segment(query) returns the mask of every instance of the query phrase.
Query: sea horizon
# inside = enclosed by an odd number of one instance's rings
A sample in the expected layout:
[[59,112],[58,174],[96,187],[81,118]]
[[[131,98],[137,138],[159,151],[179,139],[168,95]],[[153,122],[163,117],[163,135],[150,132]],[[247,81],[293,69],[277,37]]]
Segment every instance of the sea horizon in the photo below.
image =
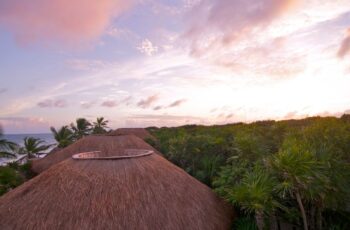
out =
[[48,144],[54,144],[55,142],[55,140],[52,133],[25,133],[21,134],[17,133],[19,134],[4,134],[3,137],[8,140],[13,142],[21,146],[23,146],[24,138],[27,137],[32,137],[40,139],[45,141],[47,145]]

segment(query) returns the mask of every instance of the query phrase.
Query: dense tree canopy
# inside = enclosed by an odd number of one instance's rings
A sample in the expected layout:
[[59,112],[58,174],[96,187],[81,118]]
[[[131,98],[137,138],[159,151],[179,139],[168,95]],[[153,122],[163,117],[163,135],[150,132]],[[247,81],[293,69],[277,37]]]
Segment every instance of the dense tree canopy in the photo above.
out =
[[184,169],[198,179],[215,189],[219,195],[231,202],[241,214],[236,225],[243,229],[253,224],[259,229],[269,228],[273,229],[282,228],[287,225],[305,229],[350,229],[350,122],[349,115],[344,115],[340,118],[330,117],[313,117],[300,120],[270,121],[261,121],[248,124],[241,123],[218,126],[201,126],[191,125],[174,128],[149,128],[158,141],[149,142],[160,150],[171,161]]

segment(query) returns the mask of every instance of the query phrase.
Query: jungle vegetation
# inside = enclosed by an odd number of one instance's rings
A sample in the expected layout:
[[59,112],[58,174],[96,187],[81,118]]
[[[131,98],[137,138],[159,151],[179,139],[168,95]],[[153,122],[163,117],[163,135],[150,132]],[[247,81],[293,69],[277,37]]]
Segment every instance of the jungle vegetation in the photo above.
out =
[[340,118],[332,117],[313,117],[300,120],[268,121],[259,121],[248,124],[240,123],[226,125],[208,126],[189,125],[173,128],[161,128],[151,127],[147,129],[156,137],[157,141],[146,140],[166,156],[165,157],[213,189],[222,197],[232,204],[237,212],[239,217],[235,223],[235,229],[284,229],[288,227],[296,229],[350,229],[350,115],[344,115]]

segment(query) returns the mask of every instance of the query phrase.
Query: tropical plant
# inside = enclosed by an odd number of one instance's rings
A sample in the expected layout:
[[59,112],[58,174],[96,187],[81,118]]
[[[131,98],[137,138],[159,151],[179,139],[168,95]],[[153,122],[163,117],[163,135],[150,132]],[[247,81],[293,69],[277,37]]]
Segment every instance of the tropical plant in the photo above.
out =
[[23,181],[23,179],[18,172],[14,169],[10,167],[4,166],[0,166],[0,196],[5,193],[11,189],[16,187],[22,183]]
[[246,217],[245,217],[237,219],[234,223],[234,229],[239,230],[256,230],[258,229],[254,220],[250,218]]
[[63,126],[58,130],[57,130],[53,127],[50,128],[51,132],[52,132],[57,143],[57,147],[62,148],[66,147],[72,143],[73,143],[73,134],[72,130],[70,130],[68,126]]
[[98,117],[96,120],[96,122],[93,122],[93,134],[102,134],[107,132],[108,127],[107,125],[109,121],[104,119],[104,117]]
[[265,215],[269,215],[273,213],[276,208],[281,206],[274,197],[275,189],[277,186],[277,182],[272,175],[265,170],[259,166],[255,166],[252,171],[247,171],[244,175],[240,183],[236,186],[230,189],[226,195],[226,199],[233,203],[237,205],[248,214],[254,214],[256,223],[259,230],[263,230],[265,225],[264,218],[265,220]]
[[90,134],[92,129],[91,126],[91,124],[87,119],[83,118],[77,118],[76,120],[76,124],[72,123],[71,125],[71,129],[72,129],[74,133],[74,137],[75,139],[79,139]]
[[278,153],[276,155],[272,156],[271,165],[281,181],[279,188],[280,195],[284,200],[289,196],[296,199],[302,217],[304,229],[308,230],[308,223],[306,209],[303,200],[311,199],[313,188],[315,186],[319,187],[322,174],[321,166],[312,153],[304,149],[302,146],[295,143],[293,145],[289,145],[288,148],[283,149]]
[[220,167],[220,162],[222,161],[222,157],[219,155],[210,154],[206,154],[200,158],[196,171],[194,172],[194,176],[201,181],[209,186],[212,186],[212,182],[214,177],[217,173]]
[[0,128],[0,157],[16,157],[15,150],[18,146],[16,143],[9,141],[3,138],[3,133],[1,127]]
[[26,137],[25,139],[24,137],[24,147],[20,149],[20,154],[27,154],[28,159],[35,157],[37,157],[42,154],[43,154],[43,151],[45,151],[52,147],[52,145],[46,145],[44,141],[37,138],[30,137]]
[[[266,228],[275,229],[278,223],[282,226],[315,230],[330,229],[349,229],[350,223],[349,215],[350,191],[350,115],[345,115],[340,118],[332,117],[313,117],[300,120],[270,121],[264,121],[247,124],[242,123],[213,126],[188,125],[174,128],[149,128],[148,130],[157,138],[157,142],[151,144],[156,148],[169,160],[176,164],[201,181],[213,187],[220,196],[230,200],[235,205],[240,219],[244,218],[260,220],[259,216],[265,216]],[[272,206],[267,202],[266,207],[264,202],[256,197],[264,197],[272,200]],[[263,172],[261,179],[257,179],[259,174],[255,168],[257,164]],[[249,224],[242,224],[243,230],[246,226],[255,228]],[[271,179],[273,186],[269,186],[270,182],[265,180]],[[209,182],[214,178],[213,183]]]

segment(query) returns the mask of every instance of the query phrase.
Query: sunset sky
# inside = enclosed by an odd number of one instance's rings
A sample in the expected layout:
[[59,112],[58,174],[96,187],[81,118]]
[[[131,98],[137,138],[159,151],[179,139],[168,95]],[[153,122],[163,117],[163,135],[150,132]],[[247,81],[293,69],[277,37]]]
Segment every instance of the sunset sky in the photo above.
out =
[[173,126],[187,124],[220,124],[242,121],[246,122],[265,119],[286,119],[317,115],[339,115],[350,111],[350,0],[137,0],[131,1],[108,0],[0,0],[0,122],[6,133],[48,133],[50,126],[58,127],[73,121],[79,116],[92,120],[101,115],[110,120],[111,128],[126,127]]

